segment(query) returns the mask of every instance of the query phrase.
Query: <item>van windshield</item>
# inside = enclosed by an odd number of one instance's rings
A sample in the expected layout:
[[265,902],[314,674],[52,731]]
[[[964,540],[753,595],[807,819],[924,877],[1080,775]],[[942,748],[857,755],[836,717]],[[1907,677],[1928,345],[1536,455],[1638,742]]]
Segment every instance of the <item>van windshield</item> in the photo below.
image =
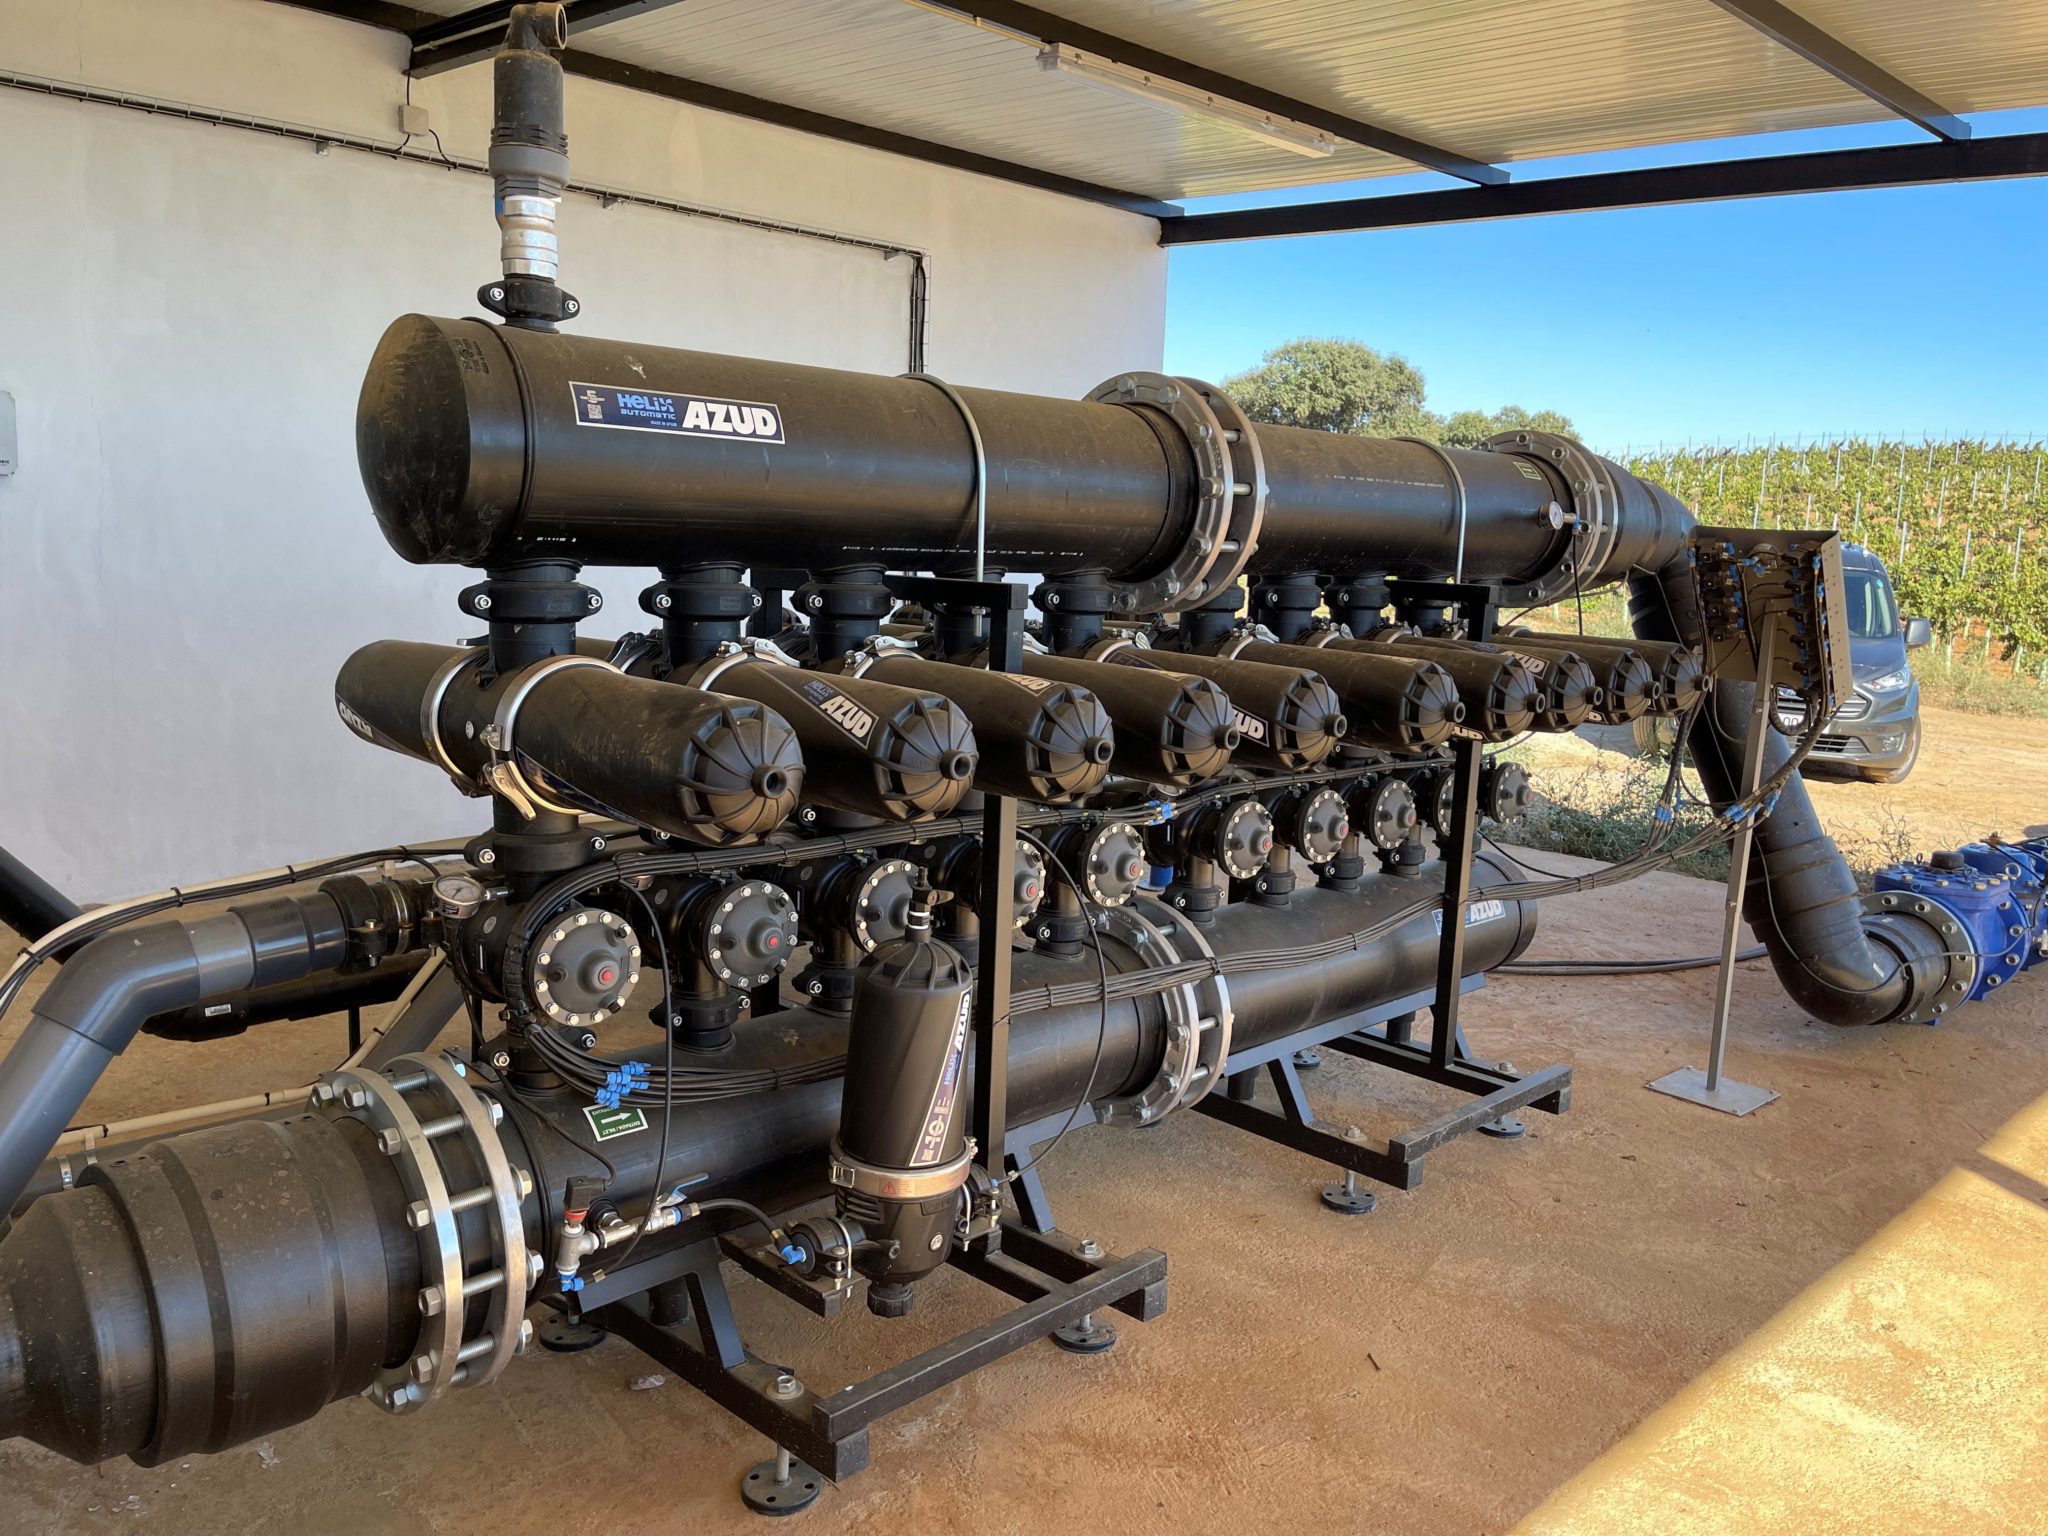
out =
[[1854,639],[1879,639],[1897,635],[1900,628],[1893,594],[1887,577],[1881,572],[1852,570],[1843,573],[1850,632]]

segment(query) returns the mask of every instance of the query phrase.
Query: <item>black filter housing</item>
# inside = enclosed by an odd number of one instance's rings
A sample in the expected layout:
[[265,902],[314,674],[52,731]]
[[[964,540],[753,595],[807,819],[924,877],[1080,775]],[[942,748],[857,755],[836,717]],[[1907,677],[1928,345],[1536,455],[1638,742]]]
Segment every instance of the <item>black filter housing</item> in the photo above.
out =
[[964,711],[972,724],[980,753],[974,780],[975,788],[1049,804],[1065,804],[1095,791],[1108,776],[1114,749],[1114,724],[1108,712],[1094,695],[1077,685],[899,654],[879,656],[861,676],[943,695]]
[[1124,776],[1175,788],[1191,787],[1217,775],[1228,765],[1240,739],[1230,698],[1215,683],[1194,675],[1027,652],[1022,667],[1028,676],[1083,686],[1107,708],[1114,724],[1113,771]]
[[1465,641],[1425,638],[1389,626],[1363,639],[1330,639],[1326,648],[1363,653],[1391,648],[1402,652],[1423,656],[1445,670],[1456,687],[1464,707],[1464,726],[1487,742],[1505,741],[1533,728],[1544,705],[1545,691],[1542,681],[1523,659],[1507,651]]
[[1407,750],[1440,744],[1455,734],[1466,713],[1451,676],[1428,658],[1275,643],[1241,637],[1228,642],[1233,658],[1319,670],[1336,689],[1344,704],[1348,744],[1387,750]]
[[1659,706],[1663,693],[1649,662],[1632,643],[1573,636],[1555,641],[1531,636],[1512,634],[1497,637],[1497,645],[1542,660],[1570,654],[1583,658],[1597,679],[1601,694],[1595,717],[1610,723],[1630,723]]
[[1336,691],[1321,674],[1308,667],[1291,667],[1191,652],[1150,650],[1123,638],[1099,640],[1081,654],[1090,660],[1196,675],[1216,683],[1229,697],[1239,738],[1232,760],[1244,765],[1291,771],[1316,766],[1333,754],[1349,725]]
[[855,1264],[870,1281],[870,1307],[888,1316],[907,1311],[910,1284],[937,1269],[948,1256],[960,1185],[967,1176],[965,1125],[967,1042],[972,1010],[972,975],[960,953],[931,934],[930,893],[921,889],[913,900],[905,936],[882,946],[862,963],[854,985],[839,1133],[832,1148],[833,1175],[840,1214],[858,1222],[866,1237]]
[[[795,809],[806,778],[797,735],[774,710],[754,701],[631,677],[582,656],[575,665],[539,664],[494,677],[480,650],[389,640],[365,645],[345,662],[335,683],[336,710],[354,733],[385,748],[450,768],[472,790],[483,788],[494,757],[486,738],[508,696],[521,691],[504,750],[530,786],[560,804],[716,847],[758,837],[778,827]],[[437,697],[431,741],[426,705]]]
[[789,720],[801,745],[807,771],[806,800],[842,812],[908,822],[949,813],[971,788],[978,763],[977,740],[968,716],[942,694],[869,679],[821,673],[745,655],[716,658],[695,674],[707,684],[757,701]]
[[1692,707],[1704,694],[1707,682],[1700,650],[1681,643],[1642,639],[1621,640],[1535,632],[1521,627],[1504,632],[1499,643],[1516,649],[1573,650],[1595,660],[1609,649],[1636,653],[1648,667],[1657,689],[1650,707],[1660,714],[1676,714]]

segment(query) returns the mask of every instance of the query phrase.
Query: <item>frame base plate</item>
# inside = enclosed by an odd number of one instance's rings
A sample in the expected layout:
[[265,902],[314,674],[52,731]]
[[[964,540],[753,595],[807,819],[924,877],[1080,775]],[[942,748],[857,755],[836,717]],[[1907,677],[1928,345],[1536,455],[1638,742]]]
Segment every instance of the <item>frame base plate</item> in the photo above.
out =
[[1705,1070],[1687,1066],[1646,1084],[1652,1090],[1718,1111],[1740,1117],[1751,1113],[1781,1096],[1776,1091],[1722,1077],[1714,1089],[1709,1092]]

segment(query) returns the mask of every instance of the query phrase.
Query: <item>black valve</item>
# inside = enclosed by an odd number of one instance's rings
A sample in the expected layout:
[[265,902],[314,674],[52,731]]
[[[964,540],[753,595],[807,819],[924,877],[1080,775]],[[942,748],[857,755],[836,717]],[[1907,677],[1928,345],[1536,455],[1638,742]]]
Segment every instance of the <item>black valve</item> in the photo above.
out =
[[1415,794],[1404,780],[1393,777],[1385,777],[1364,783],[1351,793],[1354,818],[1360,830],[1373,846],[1383,851],[1390,851],[1405,843],[1419,820]]

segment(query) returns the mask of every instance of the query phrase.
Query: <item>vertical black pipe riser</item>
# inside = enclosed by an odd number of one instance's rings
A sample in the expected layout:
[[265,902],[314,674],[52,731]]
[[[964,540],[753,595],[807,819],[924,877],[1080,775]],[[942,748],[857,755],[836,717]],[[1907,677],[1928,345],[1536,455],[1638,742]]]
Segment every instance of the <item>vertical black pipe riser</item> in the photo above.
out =
[[578,313],[578,303],[559,287],[555,212],[569,175],[564,104],[564,73],[559,56],[567,42],[565,7],[556,3],[514,5],[507,16],[507,32],[493,63],[493,122],[488,154],[500,230],[503,277],[479,290],[479,302],[517,328],[553,332],[558,321]]
[[661,567],[661,580],[641,592],[640,607],[661,623],[664,658],[669,669],[688,668],[715,655],[721,645],[738,643],[746,637],[750,624],[763,603],[762,595],[745,581],[745,567],[735,563]]
[[1077,572],[1040,585],[1033,598],[1043,615],[1044,638],[1048,649],[1057,654],[1070,654],[1084,649],[1102,636],[1105,618],[1112,609],[1112,595],[1105,572],[1094,570]]
[[1203,650],[1221,641],[1235,629],[1245,602],[1245,590],[1234,584],[1203,604],[1182,614],[1180,623],[1181,645],[1189,651]]
[[1258,577],[1252,585],[1252,615],[1255,621],[1269,630],[1283,643],[1294,641],[1314,627],[1316,611],[1323,601],[1318,576],[1313,571]]
[[874,564],[820,571],[812,582],[798,589],[795,597],[797,606],[807,619],[811,638],[811,662],[822,667],[836,663],[848,654],[860,651],[867,641],[879,634],[881,623],[894,606],[894,597],[882,582],[883,568]]

